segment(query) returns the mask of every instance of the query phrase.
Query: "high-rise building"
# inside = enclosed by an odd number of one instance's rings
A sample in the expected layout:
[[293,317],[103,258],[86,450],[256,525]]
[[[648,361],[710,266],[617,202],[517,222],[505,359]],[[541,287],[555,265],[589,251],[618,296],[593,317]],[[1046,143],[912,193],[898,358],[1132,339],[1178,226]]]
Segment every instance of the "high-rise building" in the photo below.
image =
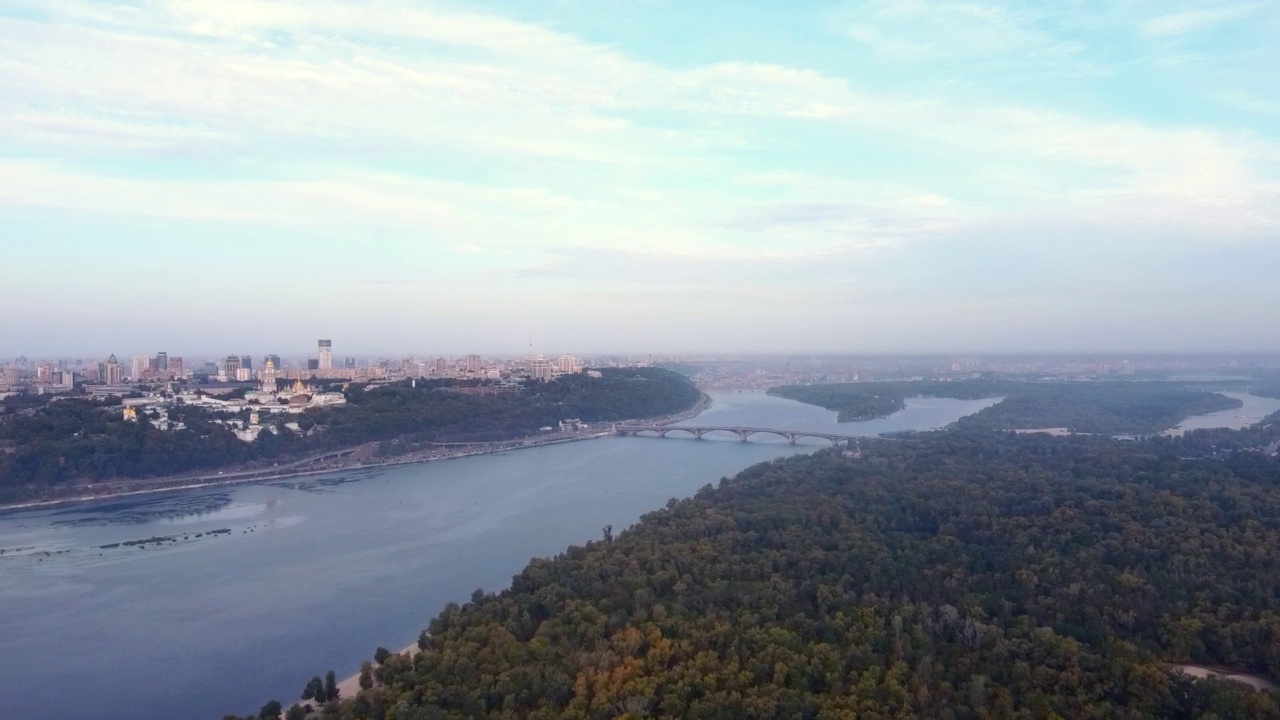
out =
[[169,374],[171,377],[180,379],[185,377],[185,371],[183,358],[179,357],[168,357],[168,366]]
[[247,368],[241,367],[236,369],[234,379],[239,382],[246,382],[251,380],[251,370]]
[[465,370],[472,373],[480,371],[482,368],[482,359],[480,355],[476,354],[471,354],[466,356],[465,361]]
[[144,356],[134,356],[132,360],[130,379],[136,381],[143,379],[146,375],[149,369],[151,359]]
[[320,361],[315,358],[309,358],[307,361],[307,370],[318,370],[320,367]]
[[107,385],[121,385],[124,381],[124,368],[118,361],[116,356],[112,353],[109,357],[104,367],[104,373],[102,379]]
[[15,365],[9,365],[4,368],[4,383],[11,388],[15,387],[19,384],[21,376],[21,369]]
[[531,368],[531,376],[533,380],[546,382],[552,379],[554,371],[553,364],[544,358],[540,356],[533,361]]
[[578,360],[572,356],[568,355],[564,355],[556,360],[556,370],[562,373],[577,373],[580,369],[580,365]]
[[155,370],[159,373],[161,377],[168,377],[169,373],[169,359],[166,352],[160,350],[155,357]]
[[240,368],[240,356],[234,355],[230,355],[225,358],[223,363],[222,372],[228,379],[235,379],[237,372]]
[[252,371],[253,365],[251,356],[247,355],[243,355],[241,358],[241,368],[246,369]]
[[352,357],[346,357],[344,360],[344,369],[357,369],[357,362],[356,358]]
[[443,375],[447,370],[447,363],[446,359],[442,357],[438,357],[434,362],[434,370],[436,375]]
[[41,364],[37,366],[36,373],[36,382],[39,384],[44,384],[51,383],[53,379],[53,366],[50,364]]
[[323,370],[327,370],[332,369],[332,341],[327,339],[320,339],[318,342],[318,351],[319,355],[318,362],[318,369]]

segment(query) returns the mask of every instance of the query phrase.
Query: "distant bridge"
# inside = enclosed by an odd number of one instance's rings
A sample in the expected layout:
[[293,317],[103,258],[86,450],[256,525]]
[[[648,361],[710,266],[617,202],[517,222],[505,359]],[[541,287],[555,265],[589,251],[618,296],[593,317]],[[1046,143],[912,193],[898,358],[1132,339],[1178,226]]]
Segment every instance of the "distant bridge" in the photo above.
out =
[[624,436],[632,435],[639,436],[644,432],[649,436],[664,438],[673,433],[684,433],[695,439],[702,440],[704,435],[714,432],[724,432],[736,434],[741,442],[747,442],[751,436],[759,434],[770,434],[780,436],[793,445],[801,438],[814,438],[828,441],[835,445],[854,442],[864,438],[860,436],[813,431],[793,430],[757,427],[725,426],[690,427],[666,425],[624,425],[615,427],[617,434]]

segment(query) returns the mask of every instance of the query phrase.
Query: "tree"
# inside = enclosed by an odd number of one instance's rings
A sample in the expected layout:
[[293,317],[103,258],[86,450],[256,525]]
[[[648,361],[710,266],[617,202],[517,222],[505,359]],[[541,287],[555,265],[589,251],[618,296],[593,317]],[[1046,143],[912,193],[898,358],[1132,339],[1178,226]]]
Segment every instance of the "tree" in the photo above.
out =
[[417,645],[420,651],[424,651],[427,649],[429,641],[429,635],[427,631],[423,629],[418,638]]
[[260,708],[258,715],[259,720],[278,720],[280,716],[282,709],[281,703],[275,700],[270,700]]
[[362,690],[369,690],[374,686],[373,671],[373,665],[368,661],[364,661],[361,666],[359,677],[359,685]]
[[286,720],[304,720],[307,716],[307,710],[297,703],[296,703],[290,707],[286,713]]
[[379,646],[376,650],[374,656],[375,662],[379,665],[381,665],[393,654],[384,647]]
[[610,523],[602,528],[603,538],[605,543],[613,543],[613,527]]
[[321,678],[317,675],[312,677],[305,686],[301,698],[303,700],[313,700],[322,703],[326,700],[322,697],[324,688]]
[[325,702],[338,699],[340,695],[338,688],[334,671],[330,670],[326,674],[324,686]]

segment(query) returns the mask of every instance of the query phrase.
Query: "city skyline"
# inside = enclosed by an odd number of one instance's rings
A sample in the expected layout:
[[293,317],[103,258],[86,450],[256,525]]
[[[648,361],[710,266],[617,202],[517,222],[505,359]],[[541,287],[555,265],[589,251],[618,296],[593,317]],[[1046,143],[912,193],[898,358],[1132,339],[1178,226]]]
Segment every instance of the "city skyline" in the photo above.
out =
[[121,2],[11,0],[0,11],[0,226],[5,227],[0,354],[120,353],[159,346],[208,355],[222,348],[303,347],[331,334],[359,354],[435,348],[518,354],[529,344],[597,352],[1280,352],[1272,269],[1280,263],[1280,45],[1280,6],[1270,3],[1136,0],[1116,5],[875,0],[871,2],[651,3],[511,2],[376,4],[268,0],[136,0]]

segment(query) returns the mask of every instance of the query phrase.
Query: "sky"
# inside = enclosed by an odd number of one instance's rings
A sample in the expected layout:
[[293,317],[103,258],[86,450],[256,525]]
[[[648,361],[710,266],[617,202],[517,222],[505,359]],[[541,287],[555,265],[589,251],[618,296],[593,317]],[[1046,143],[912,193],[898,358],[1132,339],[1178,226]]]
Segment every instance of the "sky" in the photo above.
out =
[[1162,0],[946,1],[492,0],[404,2],[348,0],[6,0],[0,4],[0,355],[306,353],[319,337],[333,338],[335,354],[505,352],[766,352],[902,353],[1280,351],[1280,3]]

